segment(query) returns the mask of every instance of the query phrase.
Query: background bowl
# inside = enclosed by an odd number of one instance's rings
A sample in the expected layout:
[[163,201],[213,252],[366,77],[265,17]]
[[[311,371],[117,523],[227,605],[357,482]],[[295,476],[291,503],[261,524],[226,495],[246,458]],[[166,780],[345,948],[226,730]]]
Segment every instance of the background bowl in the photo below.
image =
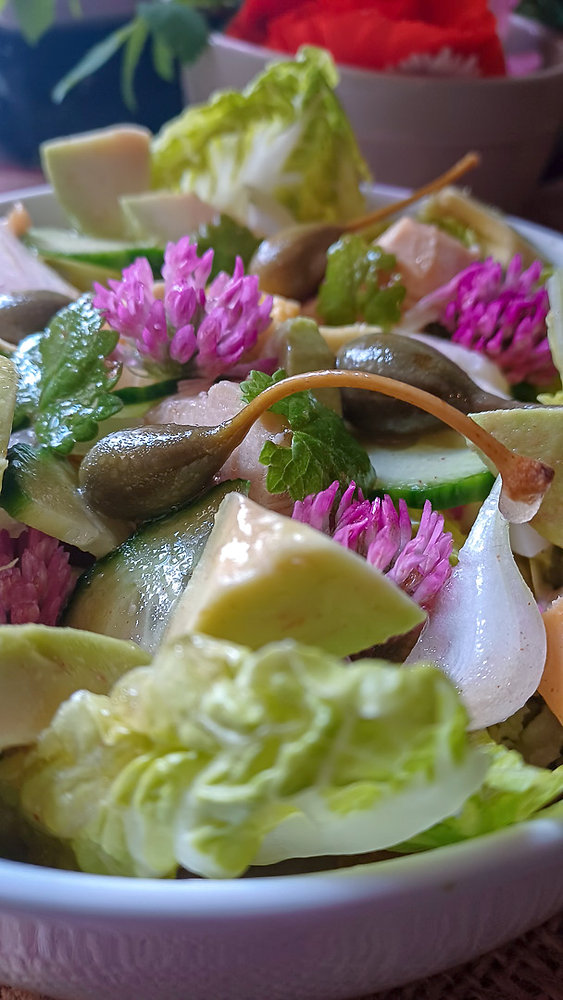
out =
[[[349,116],[363,152],[378,182],[415,188],[445,170],[471,148],[482,153],[482,166],[471,174],[470,181],[474,194],[507,210],[516,212],[532,193],[549,158],[563,120],[563,40],[533,21],[513,16],[505,48],[512,55],[536,49],[543,57],[544,69],[526,76],[479,79],[395,75],[340,66],[339,96]],[[189,102],[204,102],[215,89],[240,89],[272,59],[290,57],[216,33],[199,62],[183,71]]]

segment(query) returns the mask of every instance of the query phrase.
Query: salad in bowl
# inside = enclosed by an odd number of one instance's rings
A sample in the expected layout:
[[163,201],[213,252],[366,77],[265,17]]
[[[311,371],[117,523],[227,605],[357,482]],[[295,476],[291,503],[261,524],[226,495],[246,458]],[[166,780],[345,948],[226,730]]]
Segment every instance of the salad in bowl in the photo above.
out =
[[[102,937],[105,891],[117,918],[132,921],[138,884],[161,916],[166,893],[178,918],[179,891],[192,891],[187,906],[230,885],[259,920],[253,877],[266,874],[285,916],[322,909],[322,875],[305,878],[315,905],[296,904],[303,873],[348,871],[384,890],[420,869],[425,893],[443,852],[452,874],[467,842],[510,828],[506,845],[517,844],[525,820],[545,831],[546,871],[561,861],[563,798],[563,563],[562,272],[505,219],[452,184],[477,159],[471,156],[426,189],[365,214],[367,170],[334,93],[334,69],[326,53],[306,48],[292,61],[273,64],[241,94],[223,93],[172,122],[155,138],[131,126],[49,142],[43,150],[45,168],[68,220],[66,228],[38,226],[16,205],[1,223],[0,382],[0,807],[2,814],[0,896],[21,876],[20,910],[43,911],[31,888],[54,876],[65,904],[84,922],[81,883]],[[13,956],[0,974],[71,997],[92,995],[79,977],[24,978]],[[384,980],[353,978],[306,995],[343,997],[400,974]],[[259,996],[246,979],[233,993],[201,976],[194,995]],[[234,918],[228,888],[219,906],[191,914],[201,920]],[[5,931],[13,945],[12,901],[6,908]],[[141,997],[138,976],[127,995]]]

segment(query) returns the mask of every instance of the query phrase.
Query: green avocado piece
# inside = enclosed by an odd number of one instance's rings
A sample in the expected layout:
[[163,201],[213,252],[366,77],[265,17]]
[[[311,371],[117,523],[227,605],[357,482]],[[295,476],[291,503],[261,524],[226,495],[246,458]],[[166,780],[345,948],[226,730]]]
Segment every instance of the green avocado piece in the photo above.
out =
[[[472,419],[513,451],[540,460],[554,469],[555,475],[538,511],[530,523],[542,537],[559,546],[563,546],[563,407],[553,406],[510,408],[471,414]],[[490,466],[489,462],[482,456],[484,461]]]
[[155,242],[177,241],[182,237],[195,231],[201,225],[212,221],[217,214],[216,209],[204,202],[193,192],[176,192],[164,190],[156,190],[122,196],[119,200],[123,212],[131,231],[140,240],[151,239]]
[[270,642],[290,638],[339,656],[349,655],[408,631],[425,619],[425,614],[415,602],[364,559],[311,527],[264,508],[240,495],[231,492],[222,502],[215,519],[215,524],[199,562],[170,619],[165,642],[190,632],[199,632],[256,649]]
[[127,224],[118,199],[123,195],[149,190],[150,184],[150,130],[136,125],[120,125],[66,137],[53,139],[43,143],[40,150],[43,169],[55,192],[57,199],[71,222],[79,231],[95,236],[115,238],[128,237]]
[[15,367],[10,360],[0,355],[0,488],[1,486],[4,472],[8,464],[6,457],[12,426],[18,378]]
[[10,747],[30,745],[50,722],[59,705],[79,689],[86,689],[98,694],[106,694],[115,681],[132,668],[149,663],[151,657],[136,644],[77,629],[28,624],[0,626],[0,751]]

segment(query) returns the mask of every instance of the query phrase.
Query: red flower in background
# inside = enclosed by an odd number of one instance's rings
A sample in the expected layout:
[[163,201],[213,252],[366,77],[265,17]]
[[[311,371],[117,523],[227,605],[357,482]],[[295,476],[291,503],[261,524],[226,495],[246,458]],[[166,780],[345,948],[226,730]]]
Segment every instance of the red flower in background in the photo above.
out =
[[312,44],[328,49],[337,63],[375,70],[386,70],[410,66],[416,70],[419,56],[449,60],[479,75],[504,75],[505,62],[495,19],[485,0],[360,0],[285,0],[282,7],[278,0],[246,0],[227,28],[227,34],[278,51],[294,54],[302,44]]

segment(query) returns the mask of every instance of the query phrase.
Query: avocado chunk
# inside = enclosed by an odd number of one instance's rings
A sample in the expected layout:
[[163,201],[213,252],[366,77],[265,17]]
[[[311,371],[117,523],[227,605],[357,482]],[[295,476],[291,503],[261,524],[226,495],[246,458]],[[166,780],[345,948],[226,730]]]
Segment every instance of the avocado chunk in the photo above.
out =
[[59,202],[74,226],[84,233],[102,237],[124,238],[128,237],[127,226],[119,201],[120,196],[148,190],[150,186],[150,146],[151,134],[148,129],[134,125],[120,125],[96,130],[77,135],[49,140],[41,145],[42,166]]
[[202,225],[212,221],[217,215],[216,209],[204,202],[193,192],[175,192],[162,190],[123,195],[120,199],[122,210],[132,233],[139,240],[152,239],[155,243],[171,241],[177,241],[182,237],[195,231]]
[[270,642],[290,638],[340,656],[355,653],[409,630],[424,620],[425,614],[409,597],[359,555],[348,550],[313,528],[264,508],[233,492],[222,501],[206,546],[190,580],[173,613],[165,637],[166,642],[189,632],[199,632],[257,649]]
[[150,662],[150,656],[133,643],[74,629],[29,624],[25,625],[7,625],[0,628],[0,751],[10,747],[30,745],[50,722],[59,705],[79,689],[87,689],[96,694],[105,694],[126,671]]
[[4,472],[8,464],[6,456],[11,432],[16,397],[17,383],[17,376],[15,367],[10,360],[0,355],[0,488],[1,486]]
[[132,639],[150,652],[156,650],[168,623],[172,608],[184,589],[211,533],[215,516],[224,497],[231,491],[248,492],[248,482],[243,480],[232,480],[216,485],[204,496],[180,509],[143,525],[117,548],[95,563],[81,578],[66,610],[64,624],[124,639]]
[[487,411],[470,415],[473,420],[513,451],[540,460],[553,468],[556,473],[537,513],[530,522],[539,534],[553,544],[563,547],[563,407],[553,406],[542,406]]

